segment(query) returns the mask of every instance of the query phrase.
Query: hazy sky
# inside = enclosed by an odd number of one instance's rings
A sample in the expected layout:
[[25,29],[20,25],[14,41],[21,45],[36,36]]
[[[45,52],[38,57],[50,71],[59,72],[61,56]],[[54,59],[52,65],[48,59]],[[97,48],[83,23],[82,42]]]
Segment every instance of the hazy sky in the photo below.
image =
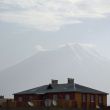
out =
[[109,49],[110,45],[109,40],[110,42],[110,36],[109,38],[110,32],[110,14],[109,16],[110,10],[110,1],[108,0],[55,0],[0,0],[0,69],[6,68],[6,67],[16,63],[20,61],[25,58],[34,54],[40,49],[46,48],[47,49],[52,49],[58,47],[58,45],[68,43],[75,42],[84,43],[88,44],[95,45],[98,51],[103,55],[109,58],[110,54],[110,50]]

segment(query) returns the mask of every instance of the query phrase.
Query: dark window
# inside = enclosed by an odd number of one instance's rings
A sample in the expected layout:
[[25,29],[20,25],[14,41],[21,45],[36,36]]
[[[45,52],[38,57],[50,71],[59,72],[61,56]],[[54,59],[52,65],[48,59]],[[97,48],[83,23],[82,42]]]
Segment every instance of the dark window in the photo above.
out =
[[88,95],[84,94],[82,96],[82,102],[87,102],[87,96]]
[[95,95],[91,95],[90,100],[90,102],[95,102]]
[[70,100],[70,95],[68,94],[65,95],[65,100]]
[[60,94],[59,95],[59,99],[64,99],[64,94],[62,93]]
[[87,94],[82,94],[82,108],[85,109],[87,108]]
[[21,102],[23,101],[22,97],[18,97],[18,101]]
[[103,102],[103,96],[99,95],[98,98],[99,105],[100,104],[104,103]]
[[42,98],[47,99],[48,99],[48,95],[46,95]]
[[93,109],[96,107],[95,96],[93,93],[91,96],[90,94],[90,107]]
[[58,96],[57,95],[53,95],[53,100],[57,100],[58,98]]
[[32,100],[34,98],[31,96],[29,96],[29,100]]
[[75,97],[74,93],[71,93],[70,95],[70,99],[73,100],[75,99]]

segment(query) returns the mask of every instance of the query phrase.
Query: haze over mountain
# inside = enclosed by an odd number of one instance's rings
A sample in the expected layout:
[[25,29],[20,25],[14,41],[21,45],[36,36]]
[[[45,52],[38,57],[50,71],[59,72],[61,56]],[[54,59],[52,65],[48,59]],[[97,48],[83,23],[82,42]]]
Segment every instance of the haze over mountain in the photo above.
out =
[[29,58],[28,58],[21,62],[15,65],[0,72],[0,85],[1,89],[0,90],[0,94],[2,94],[6,96],[11,96],[13,93],[18,92],[23,90],[32,88],[43,84],[47,84],[51,82],[49,81],[52,79],[58,79],[60,83],[66,83],[66,78],[70,77],[75,78],[75,82],[83,85],[92,87],[97,89],[102,90],[106,92],[109,92],[110,88],[109,83],[110,83],[109,78],[107,75],[110,71],[110,66],[109,68],[110,62],[110,61],[97,53],[95,49],[92,46],[88,45],[84,45],[76,43],[77,44],[65,45],[64,45],[59,48],[55,50],[44,50],[40,51],[35,55]]

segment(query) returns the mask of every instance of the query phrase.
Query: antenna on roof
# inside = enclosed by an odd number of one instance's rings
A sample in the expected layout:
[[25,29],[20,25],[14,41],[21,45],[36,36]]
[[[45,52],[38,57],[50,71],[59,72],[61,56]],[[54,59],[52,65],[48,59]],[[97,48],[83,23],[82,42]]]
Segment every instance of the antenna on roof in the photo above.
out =
[[74,82],[74,89],[76,89],[76,86]]

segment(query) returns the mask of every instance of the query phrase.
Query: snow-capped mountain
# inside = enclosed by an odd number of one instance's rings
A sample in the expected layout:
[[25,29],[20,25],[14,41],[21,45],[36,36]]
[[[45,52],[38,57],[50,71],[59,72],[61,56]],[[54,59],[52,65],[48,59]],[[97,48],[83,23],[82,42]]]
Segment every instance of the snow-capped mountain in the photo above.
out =
[[41,51],[35,55],[5,70],[0,72],[0,94],[2,94],[7,96],[11,95],[16,92],[20,91],[34,87],[44,84],[46,84],[50,83],[50,79],[57,79],[62,83],[67,81],[65,79],[69,77],[75,78],[76,82],[98,89],[103,90],[106,92],[110,89],[109,84],[110,83],[109,79],[107,75],[109,74],[110,70],[110,61],[106,59],[97,53],[93,47],[79,44],[76,44],[72,45],[68,45],[62,46],[59,48],[55,50]]

